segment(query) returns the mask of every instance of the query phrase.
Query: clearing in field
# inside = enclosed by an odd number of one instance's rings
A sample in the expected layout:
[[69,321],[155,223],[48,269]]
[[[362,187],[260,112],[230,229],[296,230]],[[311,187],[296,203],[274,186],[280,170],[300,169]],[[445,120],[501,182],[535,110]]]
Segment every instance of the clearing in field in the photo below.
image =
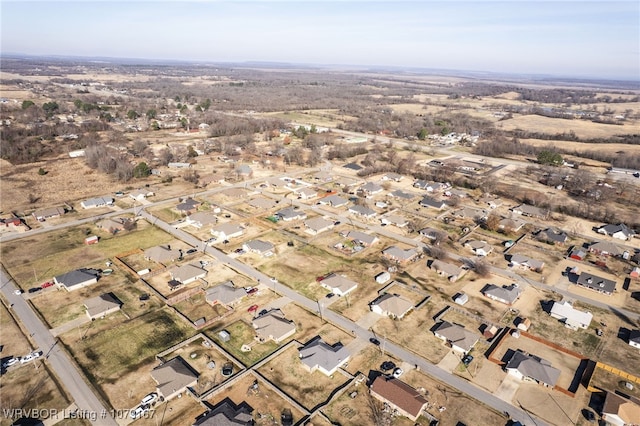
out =
[[570,120],[559,118],[553,118],[536,115],[528,115],[520,116],[514,115],[514,118],[501,121],[495,125],[498,127],[508,131],[519,129],[532,132],[543,132],[553,134],[558,134],[574,132],[576,136],[583,138],[608,138],[614,135],[633,134],[638,132],[638,126],[632,124],[620,125],[597,123],[584,120]]

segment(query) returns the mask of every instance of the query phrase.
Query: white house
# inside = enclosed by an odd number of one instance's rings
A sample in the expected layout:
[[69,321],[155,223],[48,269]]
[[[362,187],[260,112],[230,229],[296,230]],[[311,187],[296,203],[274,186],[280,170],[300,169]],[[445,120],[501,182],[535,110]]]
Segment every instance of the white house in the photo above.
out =
[[137,201],[144,201],[147,197],[155,195],[153,191],[142,189],[138,189],[129,193],[129,197]]
[[114,201],[113,197],[104,196],[106,197],[98,197],[85,200],[81,202],[81,207],[85,209],[95,208],[109,206],[113,205]]
[[328,344],[318,337],[299,349],[299,357],[303,365],[309,372],[313,372],[317,370],[328,376],[333,375],[338,369],[349,361],[350,357],[349,351],[339,342],[333,345]]
[[332,273],[319,282],[321,286],[329,290],[334,294],[339,296],[343,296],[351,292],[357,288],[358,284],[342,275]]
[[392,318],[402,319],[402,318],[415,307],[412,302],[397,295],[388,293],[385,293],[380,296],[370,303],[370,307],[371,311],[380,315]]
[[575,330],[579,328],[584,329],[588,328],[594,316],[589,312],[585,312],[575,309],[570,302],[565,300],[562,303],[554,302],[550,312],[551,317],[555,318],[564,323],[566,327]]
[[219,239],[223,240],[227,240],[233,238],[241,236],[244,232],[244,228],[239,225],[230,223],[226,223],[213,227],[211,230],[211,234]]

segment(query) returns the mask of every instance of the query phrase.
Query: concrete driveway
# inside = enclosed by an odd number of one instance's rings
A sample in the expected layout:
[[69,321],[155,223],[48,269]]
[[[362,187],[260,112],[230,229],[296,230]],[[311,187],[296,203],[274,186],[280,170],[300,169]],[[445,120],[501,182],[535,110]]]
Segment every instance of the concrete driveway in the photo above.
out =
[[517,378],[509,374],[507,374],[505,378],[502,382],[498,388],[493,395],[501,399],[506,402],[511,403],[522,382]]
[[444,370],[449,373],[450,373],[460,364],[461,360],[460,356],[452,350],[445,355],[445,357],[436,365],[440,368]]

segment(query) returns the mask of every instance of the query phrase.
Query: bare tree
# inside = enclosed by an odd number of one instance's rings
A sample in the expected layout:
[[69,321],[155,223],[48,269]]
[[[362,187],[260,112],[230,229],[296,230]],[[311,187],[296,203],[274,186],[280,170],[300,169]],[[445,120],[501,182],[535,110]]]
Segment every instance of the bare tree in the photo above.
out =
[[487,261],[483,259],[479,259],[474,262],[473,266],[473,270],[481,277],[488,277],[490,274],[490,266]]

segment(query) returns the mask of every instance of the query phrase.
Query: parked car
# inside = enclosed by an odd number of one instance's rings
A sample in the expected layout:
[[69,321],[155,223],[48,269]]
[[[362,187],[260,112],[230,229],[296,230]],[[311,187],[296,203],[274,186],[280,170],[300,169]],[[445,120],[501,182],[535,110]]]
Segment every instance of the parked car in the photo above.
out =
[[49,281],[44,283],[41,286],[42,290],[43,289],[54,286],[54,283]]
[[398,368],[394,369],[392,376],[395,378],[399,378],[403,373],[403,370],[401,368]]
[[466,366],[467,366],[473,361],[474,357],[471,355],[465,355],[462,359],[462,363]]
[[38,292],[42,290],[42,287],[33,287],[28,289],[28,293],[34,293]]
[[186,254],[192,254],[197,252],[198,250],[195,248],[193,248],[188,250],[187,249]]
[[144,397],[141,401],[141,405],[150,405],[154,403],[158,398],[158,394],[154,392],[152,393],[150,393]]
[[251,295],[252,294],[256,294],[254,293],[258,292],[258,288],[254,287],[250,287],[246,289],[247,294]]
[[258,307],[258,305],[254,304],[255,305],[251,305],[248,309],[248,312],[253,312],[257,311]]
[[19,295],[23,294],[22,293],[22,290],[18,289],[17,288],[14,292],[14,294]]
[[385,372],[388,371],[394,370],[396,367],[395,363],[394,363],[391,361],[384,361],[381,365],[381,370]]
[[11,357],[2,363],[2,367],[5,368],[7,368],[16,364],[21,361],[20,357]]
[[596,417],[593,411],[592,411],[588,409],[582,409],[583,415],[588,422],[592,423],[596,421]]
[[234,250],[234,253],[239,254],[245,254],[245,250],[241,248],[239,248]]
[[370,343],[375,344],[373,345],[379,346],[381,342],[377,339],[373,337],[369,339]]

